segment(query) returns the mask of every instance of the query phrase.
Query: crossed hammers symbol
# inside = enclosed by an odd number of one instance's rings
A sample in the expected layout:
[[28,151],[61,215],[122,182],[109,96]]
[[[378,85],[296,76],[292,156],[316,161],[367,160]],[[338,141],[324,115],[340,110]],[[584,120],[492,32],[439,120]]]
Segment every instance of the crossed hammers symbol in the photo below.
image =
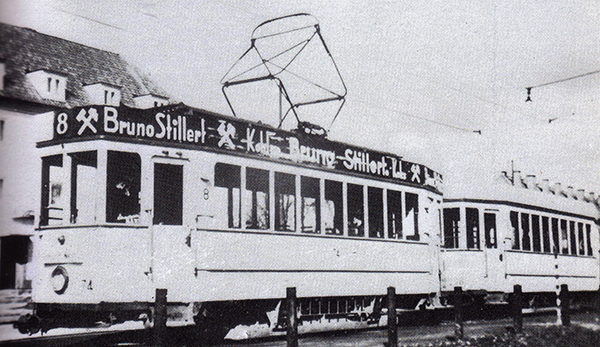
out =
[[90,128],[90,129],[93,133],[97,133],[97,130],[91,122],[91,120],[98,121],[98,115],[97,110],[93,108],[89,110],[89,113],[87,117],[86,118],[86,113],[85,108],[81,110],[76,117],[76,120],[83,123],[78,131],[78,135],[82,134],[86,128]]

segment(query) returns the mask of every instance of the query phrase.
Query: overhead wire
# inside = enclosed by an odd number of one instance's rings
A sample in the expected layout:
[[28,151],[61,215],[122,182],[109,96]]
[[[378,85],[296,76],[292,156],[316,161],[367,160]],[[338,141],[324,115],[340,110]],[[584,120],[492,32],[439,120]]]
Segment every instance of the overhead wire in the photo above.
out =
[[379,109],[399,114],[412,118],[417,119],[444,127],[450,128],[452,129],[470,133],[477,133],[481,135],[482,133],[481,129],[474,130],[456,126],[445,123],[427,118],[422,116],[416,115],[412,113],[409,113],[392,108],[375,104],[371,102],[359,99],[354,99],[354,101]]
[[600,73],[600,70],[595,70],[597,71],[593,71],[586,73],[570,77],[557,80],[540,84],[528,87],[525,87],[527,94],[526,102],[530,102],[532,101],[531,96],[531,91],[532,89],[563,82],[579,78],[588,76],[593,74]]

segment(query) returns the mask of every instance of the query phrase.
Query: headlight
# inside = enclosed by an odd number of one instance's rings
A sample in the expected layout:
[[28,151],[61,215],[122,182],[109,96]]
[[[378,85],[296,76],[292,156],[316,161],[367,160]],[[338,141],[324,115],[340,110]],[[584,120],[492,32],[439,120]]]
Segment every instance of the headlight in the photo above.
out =
[[57,266],[53,271],[51,276],[51,280],[52,286],[54,290],[57,294],[63,294],[66,290],[68,286],[69,278],[68,274],[65,268],[61,266]]

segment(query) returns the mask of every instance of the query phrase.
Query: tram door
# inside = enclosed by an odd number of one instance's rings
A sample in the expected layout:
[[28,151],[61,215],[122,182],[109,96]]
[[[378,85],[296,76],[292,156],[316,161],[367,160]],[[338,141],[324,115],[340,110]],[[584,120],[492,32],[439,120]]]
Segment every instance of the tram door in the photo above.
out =
[[178,282],[178,277],[187,272],[182,268],[187,262],[187,253],[192,253],[186,243],[187,230],[183,227],[183,203],[184,165],[178,164],[154,162],[154,196],[152,224],[153,266],[153,277],[156,288],[169,288],[169,298],[173,297],[173,285]]
[[488,282],[487,288],[496,288],[500,291],[505,276],[504,257],[502,249],[498,244],[497,222],[496,213],[485,211],[484,214],[484,226],[485,248],[486,274],[486,278]]

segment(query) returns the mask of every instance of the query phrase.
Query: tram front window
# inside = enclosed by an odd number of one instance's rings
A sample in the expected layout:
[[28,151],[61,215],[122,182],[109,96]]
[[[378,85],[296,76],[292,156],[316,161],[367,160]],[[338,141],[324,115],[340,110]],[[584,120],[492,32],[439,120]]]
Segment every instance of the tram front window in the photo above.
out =
[[71,158],[71,182],[70,223],[89,224],[96,222],[95,213],[95,198],[97,163],[97,151],[90,151],[88,152],[81,152],[69,154]]
[[485,240],[486,248],[497,248],[497,236],[496,229],[497,231],[496,220],[496,214],[490,213],[484,213],[484,224]]
[[140,205],[139,198],[141,178],[141,158],[137,153],[133,153],[112,151],[108,151],[107,166],[107,198],[106,221],[114,223],[139,223]]
[[66,200],[64,196],[65,182],[65,174],[63,170],[63,159],[61,155],[56,155],[42,158],[42,188],[40,225],[42,226],[63,224],[65,219],[65,213],[67,209]]
[[243,196],[245,219],[246,227],[249,229],[268,229],[270,225],[269,222],[269,171],[252,168],[247,168],[246,173],[246,184]]
[[480,249],[479,211],[478,209],[474,208],[466,208],[466,227],[467,231],[466,235],[467,239],[467,249]]
[[443,210],[444,222],[444,248],[459,248],[459,239],[460,217],[460,208],[447,208]]

